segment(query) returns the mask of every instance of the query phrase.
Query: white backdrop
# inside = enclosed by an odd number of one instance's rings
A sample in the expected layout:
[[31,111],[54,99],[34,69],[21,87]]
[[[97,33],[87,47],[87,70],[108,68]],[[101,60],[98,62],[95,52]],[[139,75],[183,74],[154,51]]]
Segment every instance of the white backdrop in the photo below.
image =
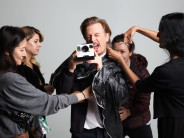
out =
[[[184,0],[133,0],[126,1],[124,0],[62,0],[18,0],[0,0],[0,28],[4,25],[22,26],[27,25],[37,27],[43,34],[45,39],[39,54],[36,59],[41,63],[41,69],[47,82],[49,81],[50,75],[75,49],[77,44],[83,43],[84,41],[79,28],[82,21],[86,18],[92,16],[97,16],[106,20],[112,31],[111,40],[116,35],[124,32],[132,26],[135,25],[154,30],[158,30],[158,25],[161,18],[164,15],[171,12],[184,12]],[[162,64],[167,61],[168,57],[166,53],[159,48],[157,43],[154,42],[139,34],[135,34],[134,40],[136,47],[135,52],[143,54],[149,62],[148,69],[151,74],[155,67]],[[60,110],[57,114],[48,116],[47,119],[48,125],[51,127],[52,131],[47,134],[47,138],[68,138],[71,136],[69,131],[70,125],[70,106],[69,108]],[[151,119],[151,124],[152,130],[155,138],[157,138],[157,127],[156,120]],[[153,96],[151,100],[150,110],[153,114]]]

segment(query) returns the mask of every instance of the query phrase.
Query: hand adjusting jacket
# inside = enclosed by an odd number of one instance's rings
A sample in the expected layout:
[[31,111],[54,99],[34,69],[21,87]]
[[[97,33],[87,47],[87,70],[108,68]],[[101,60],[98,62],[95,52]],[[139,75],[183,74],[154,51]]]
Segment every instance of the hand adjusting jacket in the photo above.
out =
[[[92,87],[92,89],[96,98],[96,101],[98,105],[102,108],[102,114],[104,126],[108,134],[113,138],[122,138],[123,128],[119,115],[119,108],[128,98],[128,88],[125,81],[125,75],[121,68],[114,62],[109,59],[107,55],[106,55],[102,58],[103,66],[101,70],[97,72],[93,65],[93,64],[84,63],[80,65],[78,65],[74,72],[76,78],[78,79],[82,79],[89,76],[89,75],[93,75],[95,76],[93,80]],[[52,80],[51,81],[54,87],[56,87],[60,75],[66,68],[67,70],[68,65],[69,57],[66,61],[61,64],[55,72]]]

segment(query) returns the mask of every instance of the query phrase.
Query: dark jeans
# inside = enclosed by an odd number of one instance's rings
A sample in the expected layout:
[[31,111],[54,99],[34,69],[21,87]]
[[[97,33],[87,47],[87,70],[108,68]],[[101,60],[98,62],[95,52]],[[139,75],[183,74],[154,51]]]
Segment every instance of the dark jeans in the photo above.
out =
[[84,130],[82,134],[81,138],[109,138],[105,132],[105,130],[101,128],[93,128],[95,129],[91,129],[87,130],[89,129],[84,129]]
[[124,137],[127,136],[129,136],[129,138],[153,138],[152,133],[152,131],[150,125],[146,125],[141,127],[133,129],[128,129],[124,127],[123,132],[124,130],[123,134],[124,132]]
[[184,138],[184,118],[158,118],[158,138]]

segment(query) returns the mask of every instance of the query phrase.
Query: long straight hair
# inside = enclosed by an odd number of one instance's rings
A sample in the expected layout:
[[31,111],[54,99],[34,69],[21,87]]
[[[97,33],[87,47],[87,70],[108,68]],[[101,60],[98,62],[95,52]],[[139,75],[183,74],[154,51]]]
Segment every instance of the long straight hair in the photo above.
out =
[[163,16],[160,22],[159,28],[161,44],[168,50],[171,56],[176,55],[180,57],[184,57],[184,13],[171,13],[164,16]]
[[25,34],[20,28],[11,26],[4,26],[0,28],[0,71],[7,72],[7,71],[11,71],[16,72],[16,63],[13,56],[14,49],[25,39]]
[[[38,34],[40,41],[41,42],[45,41],[44,40],[43,34],[37,29],[31,26],[24,26],[20,28],[24,31],[24,32],[26,36],[27,41],[28,41],[32,38],[34,34]],[[36,64],[34,65],[38,66],[39,70],[40,68],[40,63],[36,60],[35,56],[32,56],[31,59],[31,63]],[[23,62],[26,64],[27,64],[26,60],[26,56]]]

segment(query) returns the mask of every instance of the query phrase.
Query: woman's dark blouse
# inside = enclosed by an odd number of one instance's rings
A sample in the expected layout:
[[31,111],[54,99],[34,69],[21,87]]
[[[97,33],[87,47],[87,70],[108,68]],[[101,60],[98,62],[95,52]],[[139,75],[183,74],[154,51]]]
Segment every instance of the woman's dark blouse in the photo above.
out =
[[184,117],[184,58],[175,58],[177,59],[172,59],[168,62],[156,68],[151,75],[151,76],[143,80],[138,80],[136,83],[136,88],[141,92],[154,92],[154,118],[173,117]]
[[[24,77],[26,78],[26,80],[34,86],[42,91],[45,91],[46,92],[45,88],[44,90],[45,81],[38,67],[34,64],[33,65],[33,70],[26,65],[23,64],[23,65],[18,66],[18,73]],[[40,80],[42,82],[40,83]],[[42,84],[43,85],[39,85],[41,84]]]

